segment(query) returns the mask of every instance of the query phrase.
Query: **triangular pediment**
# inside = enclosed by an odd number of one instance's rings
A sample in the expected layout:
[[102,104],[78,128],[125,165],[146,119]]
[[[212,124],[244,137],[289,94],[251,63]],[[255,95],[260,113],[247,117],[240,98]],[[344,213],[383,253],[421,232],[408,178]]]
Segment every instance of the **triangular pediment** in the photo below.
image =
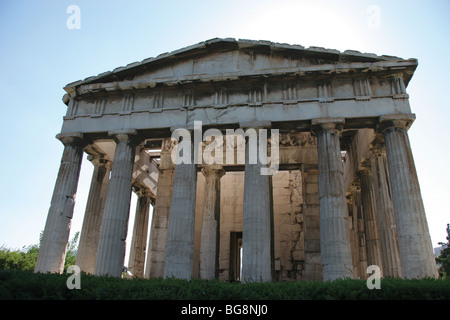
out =
[[225,39],[213,39],[171,52],[162,54],[154,58],[149,58],[142,61],[129,64],[104,73],[68,84],[64,89],[69,93],[74,91],[77,87],[85,85],[94,86],[107,83],[132,82],[149,87],[166,82],[173,83],[199,80],[214,81],[228,80],[243,76],[253,76],[276,73],[301,72],[305,73],[333,67],[339,65],[348,66],[360,63],[375,63],[395,61],[408,61],[401,58],[389,56],[382,56],[350,50],[342,52],[337,50],[314,47],[305,48],[304,46],[275,43],[267,41],[239,40],[227,38]]
[[92,134],[94,139],[109,139],[109,133],[118,130],[140,130],[153,137],[163,137],[175,128],[192,128],[197,120],[206,127],[211,126],[225,128],[245,127],[246,123],[258,122],[258,126],[269,126],[286,130],[310,131],[311,119],[334,118],[345,119],[346,129],[351,130],[358,128],[373,128],[381,115],[400,113],[410,114],[410,110],[406,88],[417,66],[417,60],[349,51],[340,52],[336,50],[315,47],[305,48],[301,46],[260,41],[225,39],[214,39],[147,59],[69,84],[64,88],[67,93],[63,98],[67,111],[62,132],[78,132]]

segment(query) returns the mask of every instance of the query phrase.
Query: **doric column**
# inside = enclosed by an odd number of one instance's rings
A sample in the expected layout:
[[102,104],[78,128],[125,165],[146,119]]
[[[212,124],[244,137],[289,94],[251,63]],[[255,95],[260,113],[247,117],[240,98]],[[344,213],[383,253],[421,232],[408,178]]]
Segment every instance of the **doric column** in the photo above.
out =
[[148,228],[149,212],[151,201],[151,193],[146,187],[135,187],[135,191],[138,197],[135,216],[132,240],[129,258],[128,268],[133,276],[141,278],[144,276],[144,269],[146,253],[147,236]]
[[218,277],[217,271],[219,255],[220,225],[220,179],[226,172],[220,167],[208,166],[201,169],[205,177],[204,199],[203,208],[203,216],[201,232],[200,255],[200,278],[209,280]]
[[41,245],[35,268],[35,272],[48,273],[62,273],[64,266],[66,249],[69,235],[72,216],[75,203],[75,199],[82,159],[84,143],[82,134],[60,134],[56,137],[65,145],[58,174],[54,189],[42,239]]
[[399,115],[390,115],[380,117],[380,121],[378,127],[378,131],[384,135],[387,156],[389,168],[389,174],[392,190],[392,197],[397,230],[398,243],[403,276],[406,278],[414,278],[437,277],[437,271],[423,203],[407,130],[416,117],[412,114],[401,114]]
[[[189,279],[192,277],[193,267],[194,245],[195,215],[196,194],[197,172],[197,167],[194,161],[194,150],[192,140],[189,145],[191,149],[191,156],[187,163],[183,162],[176,164],[173,183],[173,188],[169,219],[166,250],[166,256],[164,270],[164,277],[173,277],[181,279]],[[177,156],[180,156],[180,150],[177,151]],[[184,148],[183,153],[189,151]],[[177,149],[179,149],[180,145],[179,143]]]
[[350,209],[352,212],[352,217],[353,223],[352,230],[350,230],[350,234],[351,242],[353,236],[352,251],[352,255],[354,263],[355,269],[355,277],[363,279],[366,279],[368,275],[367,270],[368,265],[367,262],[366,237],[364,228],[364,224],[363,209],[361,195],[361,187],[357,184],[353,184],[350,188],[351,194],[348,199],[350,203],[348,207],[349,213],[350,216]]
[[164,276],[164,270],[167,238],[169,218],[173,185],[174,169],[174,165],[171,158],[171,153],[175,142],[168,138],[162,141],[160,163],[158,169],[158,185],[156,198],[153,212],[149,240],[145,276],[147,278],[158,278]]
[[[246,138],[245,159],[244,195],[243,212],[243,234],[242,257],[242,273],[241,278],[243,282],[252,281],[271,281],[272,277],[271,244],[272,240],[271,193],[271,176],[261,174],[261,170],[264,166],[260,162],[256,154],[250,154],[260,149],[259,144],[264,143],[257,138],[253,141],[251,136]],[[256,163],[251,163],[250,158],[256,159]]]
[[376,207],[373,184],[371,174],[368,168],[364,168],[358,172],[361,188],[361,197],[363,209],[363,214],[365,237],[367,257],[367,266],[375,265],[382,269],[382,264],[379,241],[376,219],[375,215]]
[[109,160],[103,158],[99,155],[95,156],[91,155],[87,158],[93,163],[94,167],[89,194],[86,207],[77,254],[76,259],[76,263],[82,272],[94,274],[96,257],[98,246],[102,219],[109,181],[109,176],[112,164]]
[[381,250],[383,277],[402,277],[400,259],[397,240],[396,227],[391,192],[387,162],[384,147],[378,146],[371,152],[371,165],[376,205],[376,217]]
[[301,179],[303,184],[302,187],[303,204],[302,202],[303,228],[305,244],[305,261],[302,273],[302,277],[305,281],[322,280],[323,274],[320,252],[320,222],[318,184],[318,170],[317,165],[313,166],[302,166],[302,174]]
[[343,179],[343,168],[339,137],[343,128],[344,119],[313,119],[312,124],[312,131],[317,137],[319,177],[320,221],[320,239],[321,255],[323,267],[323,280],[325,281],[340,278],[353,278],[354,274],[349,234],[348,217],[348,210],[345,197],[345,193]]
[[132,188],[131,182],[137,142],[135,140],[136,132],[120,132],[118,133],[110,133],[116,141],[116,146],[111,174],[102,221],[101,230],[95,268],[95,275],[108,275],[120,278],[123,268],[125,253],[130,204]]

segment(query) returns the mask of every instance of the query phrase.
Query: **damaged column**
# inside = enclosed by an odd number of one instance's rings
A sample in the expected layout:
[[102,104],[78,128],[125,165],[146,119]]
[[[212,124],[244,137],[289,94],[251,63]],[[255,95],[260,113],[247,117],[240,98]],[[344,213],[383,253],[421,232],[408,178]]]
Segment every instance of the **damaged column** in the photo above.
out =
[[171,158],[171,153],[175,142],[168,138],[162,140],[160,163],[158,169],[158,185],[156,198],[153,212],[149,240],[145,276],[147,278],[158,278],[163,277],[165,260],[170,207],[172,195],[174,171],[174,165]]
[[83,150],[85,144],[82,133],[77,133],[73,134],[60,134],[56,137],[65,145],[58,174],[46,222],[38,257],[34,271],[44,273],[62,273],[64,268],[65,256],[73,213],[78,182],[82,160]]
[[210,280],[218,277],[217,271],[219,259],[220,222],[220,179],[225,173],[221,166],[210,165],[203,168],[202,171],[205,177],[205,189],[204,187],[205,196],[203,206],[203,216],[201,233],[200,254],[200,278]]
[[348,212],[345,194],[343,178],[343,168],[339,137],[343,129],[344,119],[338,118],[312,119],[312,131],[317,137],[319,180],[320,222],[320,243],[323,268],[323,281],[341,278],[354,278],[354,274],[350,242],[348,220]]
[[111,174],[105,206],[102,221],[99,245],[96,260],[95,275],[108,275],[116,277],[121,277],[124,262],[129,214],[132,186],[131,182],[137,143],[136,138],[136,131],[130,130],[122,132],[114,132],[110,133],[116,142],[116,146]]
[[391,195],[391,190],[385,150],[383,145],[379,142],[371,151],[370,157],[374,190],[376,202],[376,218],[378,230],[380,247],[382,262],[383,277],[402,277],[397,239],[396,228],[393,205]]
[[128,269],[134,277],[142,278],[144,275],[144,269],[146,253],[147,236],[150,205],[152,201],[150,190],[147,187],[134,187],[135,192],[138,197],[136,208],[136,212],[134,224],[132,240],[129,259]]
[[195,214],[196,197],[197,167],[194,161],[194,148],[191,136],[187,130],[175,130],[173,134],[179,133],[184,138],[177,144],[176,164],[173,183],[172,199],[171,203],[167,239],[165,264],[164,269],[164,278],[173,277],[181,279],[191,279],[193,270]]
[[389,174],[392,190],[392,197],[397,230],[398,243],[403,276],[406,278],[416,278],[437,277],[437,271],[423,203],[414,162],[407,131],[416,117],[412,114],[399,114],[397,115],[391,115],[381,116],[378,125],[378,131],[384,135],[386,151],[389,169]]
[[261,158],[258,158],[258,151],[261,152],[260,143],[268,143],[264,141],[259,141],[256,129],[249,128],[246,133],[256,132],[253,134],[249,134],[246,139],[245,158],[244,197],[243,212],[243,235],[242,258],[242,282],[259,281],[263,282],[272,280],[272,262],[271,245],[272,239],[271,194],[271,176],[262,174],[265,165],[261,164]]
[[363,214],[367,260],[367,266],[375,265],[382,269],[382,263],[380,249],[378,232],[375,214],[376,212],[376,206],[373,182],[371,173],[368,167],[362,167],[357,173],[360,181],[361,189],[361,197],[363,209]]
[[100,155],[91,155],[87,158],[93,163],[94,167],[89,194],[87,202],[80,238],[76,259],[76,263],[80,268],[81,271],[93,274],[95,267],[96,256],[98,248],[99,239],[103,213],[109,181],[109,176],[112,164],[112,162],[104,158]]

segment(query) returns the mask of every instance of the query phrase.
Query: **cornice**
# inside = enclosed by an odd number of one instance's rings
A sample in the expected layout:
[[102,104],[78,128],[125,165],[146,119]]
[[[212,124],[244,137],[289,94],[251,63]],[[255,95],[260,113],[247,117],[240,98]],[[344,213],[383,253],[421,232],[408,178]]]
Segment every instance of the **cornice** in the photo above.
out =
[[[139,62],[135,62],[103,73],[67,84],[64,88],[71,98],[76,95],[79,88],[83,87],[78,94],[82,94],[86,90],[106,90],[116,88],[122,90],[123,85],[137,88],[154,86],[160,83],[166,85],[174,85],[196,81],[223,81],[237,79],[247,76],[271,76],[284,73],[301,76],[312,73],[336,74],[345,73],[366,69],[366,72],[377,72],[392,68],[410,68],[411,77],[418,63],[416,59],[404,59],[397,57],[383,55],[379,56],[372,53],[363,53],[353,50],[348,50],[341,52],[337,50],[318,47],[312,47],[306,48],[300,45],[281,44],[268,41],[240,40],[229,38],[222,39],[218,38],[209,40],[154,57],[145,59]],[[262,73],[237,73],[209,75],[202,77],[192,75],[151,83],[139,83],[124,80],[126,76],[144,70],[151,66],[180,59],[187,59],[197,54],[230,51],[232,50],[252,50],[265,53],[282,54],[293,56],[303,56],[307,58],[315,58],[331,60],[334,64],[306,66],[294,68],[270,69]],[[408,76],[404,83],[406,84],[410,81]],[[66,96],[64,100],[66,104],[68,100]]]

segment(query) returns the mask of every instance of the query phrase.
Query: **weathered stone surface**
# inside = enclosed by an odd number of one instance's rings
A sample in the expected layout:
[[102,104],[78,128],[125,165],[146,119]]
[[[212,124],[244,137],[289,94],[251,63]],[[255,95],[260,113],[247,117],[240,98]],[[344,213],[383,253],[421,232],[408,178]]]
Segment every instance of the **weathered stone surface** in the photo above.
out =
[[427,223],[417,175],[407,132],[407,129],[415,118],[414,116],[396,115],[392,116],[381,117],[379,129],[384,135],[387,157],[389,165],[389,173],[392,189],[392,197],[396,222],[398,242],[403,276],[407,278],[414,278],[437,277],[437,270]]
[[161,151],[158,178],[157,196],[155,202],[153,213],[149,238],[145,276],[147,278],[154,278],[163,277],[164,273],[164,266],[166,251],[167,234],[169,219],[170,207],[172,196],[174,173],[174,166],[171,160],[171,155],[174,145],[170,139],[163,139],[161,146]]
[[57,136],[65,145],[57,178],[46,222],[38,257],[36,263],[35,272],[40,272],[45,273],[49,272],[54,273],[62,273],[64,266],[65,256],[73,213],[75,203],[75,199],[82,159],[83,149],[85,142],[82,134],[66,134]]
[[376,208],[375,203],[375,196],[371,173],[367,170],[363,169],[358,172],[358,174],[361,186],[361,198],[362,202],[365,236],[366,249],[367,253],[367,261],[368,265],[377,265],[382,269],[381,255],[378,232],[378,228],[376,223],[375,212]]
[[242,281],[246,282],[251,281],[268,281],[272,280],[271,252],[271,237],[272,231],[271,218],[270,181],[271,177],[267,175],[261,175],[261,168],[264,166],[259,163],[255,164],[249,164],[249,149],[247,143],[246,154],[245,176],[244,189],[243,228],[242,276]]
[[76,263],[80,268],[81,271],[92,274],[94,274],[96,257],[100,235],[100,231],[109,182],[109,177],[112,165],[111,161],[105,159],[98,155],[87,158],[94,164],[94,170],[83,223],[76,259]]
[[402,277],[400,258],[398,248],[396,225],[392,200],[390,182],[385,151],[384,148],[378,146],[371,156],[371,165],[376,203],[376,217],[380,242],[383,271],[383,275],[386,277]]
[[136,144],[133,133],[112,133],[117,143],[114,156],[113,163],[106,201],[102,221],[101,230],[94,274],[97,275],[108,275],[116,277],[120,277],[122,273],[124,264],[125,253],[130,204],[132,188],[132,175],[134,163]]
[[166,255],[164,269],[164,278],[173,277],[183,279],[189,279],[192,277],[193,269],[195,218],[196,183],[197,179],[196,165],[193,161],[193,147],[191,153],[191,163],[185,163],[177,164],[175,168],[172,197],[170,209],[166,249]]
[[149,212],[153,194],[146,187],[134,187],[135,191],[138,197],[138,202],[136,208],[136,212],[133,230],[132,240],[129,258],[128,269],[134,277],[142,278],[144,275],[144,271],[146,252]]
[[344,174],[339,143],[339,136],[344,124],[343,119],[329,119],[323,119],[313,120],[313,132],[317,135],[318,155],[319,185],[320,210],[321,254],[324,274],[323,280],[332,280],[340,278],[353,278],[354,274],[350,244],[348,225],[348,217],[343,178]]
[[222,168],[206,167],[201,170],[205,177],[203,212],[203,216],[201,232],[200,251],[200,278],[210,280],[218,277],[219,246],[220,236],[220,179],[225,173]]

